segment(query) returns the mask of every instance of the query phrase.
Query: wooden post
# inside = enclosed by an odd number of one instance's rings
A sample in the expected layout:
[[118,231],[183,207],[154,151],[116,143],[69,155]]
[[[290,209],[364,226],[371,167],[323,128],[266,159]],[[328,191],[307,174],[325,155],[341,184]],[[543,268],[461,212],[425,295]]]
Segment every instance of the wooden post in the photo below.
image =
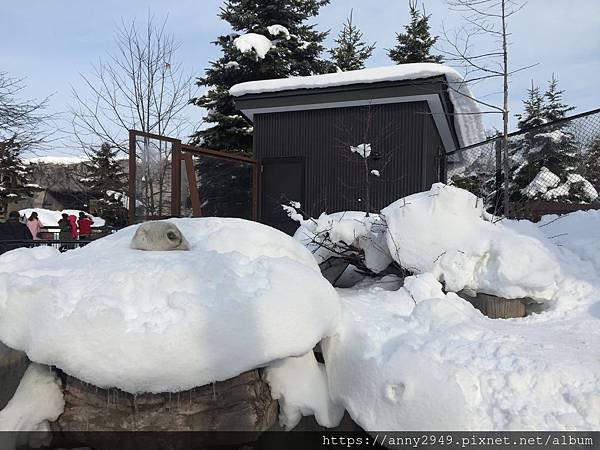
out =
[[202,217],[200,198],[195,170],[194,168],[192,155],[186,152],[182,154],[181,158],[182,158],[185,164],[189,190],[192,206],[192,211],[193,217]]
[[476,297],[471,297],[463,292],[459,292],[458,295],[462,298],[470,302],[475,308],[479,310],[485,315],[490,318],[496,319],[503,318],[520,318],[526,316],[526,307],[527,299],[507,299],[483,293],[478,293]]
[[171,176],[171,216],[178,217],[181,215],[181,141],[172,143],[171,162],[172,167]]

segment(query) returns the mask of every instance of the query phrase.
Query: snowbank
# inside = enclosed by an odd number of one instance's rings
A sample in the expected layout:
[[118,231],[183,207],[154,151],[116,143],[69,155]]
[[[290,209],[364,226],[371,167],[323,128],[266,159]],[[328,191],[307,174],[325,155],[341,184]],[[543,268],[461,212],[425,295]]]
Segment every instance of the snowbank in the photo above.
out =
[[485,317],[465,301],[453,294],[444,294],[440,285],[430,273],[406,279],[404,288],[388,292],[387,280],[338,291],[342,299],[342,320],[338,331],[323,347],[332,400],[344,405],[353,419],[366,430],[594,430],[600,428],[600,363],[597,350],[600,346],[600,316],[581,313],[557,317],[549,313],[520,320],[493,320]]
[[467,191],[438,183],[432,186],[430,191],[415,194],[395,202],[381,210],[388,227],[387,242],[391,255],[401,266],[417,273],[431,272],[444,283],[447,290],[456,292],[466,289],[511,298],[529,297],[539,301],[555,300],[562,275],[557,258],[544,244],[534,237],[522,234],[500,223],[493,223],[484,219],[482,201]]
[[[58,222],[62,217],[62,213],[64,213],[78,217],[81,210],[70,210],[70,209],[59,211],[49,210],[41,208],[28,208],[19,210],[19,214],[28,218],[32,212],[38,212],[38,217],[44,227],[58,227]],[[93,223],[92,227],[103,227],[105,224],[105,220],[100,217],[93,216],[84,211],[88,215],[92,217],[94,223]]]
[[137,228],[133,226],[81,248],[63,254],[49,249],[20,249],[0,256],[0,341],[13,348],[25,351],[31,360],[55,366],[80,379],[101,387],[117,387],[131,393],[180,391],[233,377],[243,372],[286,357],[303,355],[325,336],[331,333],[339,317],[339,302],[336,292],[321,275],[312,255],[289,236],[260,224],[239,219],[172,219],[191,245],[191,251],[149,252],[130,249],[129,244]]
[[314,415],[319,424],[326,427],[333,427],[338,426],[345,412],[343,407],[331,401],[328,388],[327,375],[323,364],[317,362],[312,351],[300,357],[291,357],[274,363],[267,370],[267,380],[270,386],[272,398],[278,399],[280,407],[280,424],[289,430],[295,427],[300,421],[303,416]]
[[445,76],[448,83],[448,94],[456,112],[454,118],[459,137],[460,145],[465,146],[483,141],[485,137],[477,103],[473,99],[473,95],[461,75],[453,68],[439,64],[429,63],[413,63],[384,67],[358,70],[303,77],[293,77],[282,79],[253,81],[237,84],[230,89],[230,94],[237,97],[242,95],[300,89],[313,89],[364,83],[421,79],[439,76]]

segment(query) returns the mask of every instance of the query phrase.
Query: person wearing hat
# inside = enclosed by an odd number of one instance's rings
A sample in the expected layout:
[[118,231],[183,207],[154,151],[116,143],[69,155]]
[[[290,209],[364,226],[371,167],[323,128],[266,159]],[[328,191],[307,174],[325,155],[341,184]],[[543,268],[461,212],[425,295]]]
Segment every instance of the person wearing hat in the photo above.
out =
[[80,212],[78,221],[77,221],[79,229],[79,240],[90,240],[92,233],[92,228],[93,220],[83,212]]
[[68,218],[68,214],[64,213],[62,213],[61,218],[58,222],[59,230],[59,239],[62,240],[68,240],[72,239],[71,234],[71,226],[70,222]]
[[14,242],[1,242],[4,241],[29,241],[34,239],[27,225],[20,222],[20,214],[16,211],[12,211],[9,215],[7,221],[0,225],[0,253],[22,247],[26,246],[27,244],[22,242],[18,243]]

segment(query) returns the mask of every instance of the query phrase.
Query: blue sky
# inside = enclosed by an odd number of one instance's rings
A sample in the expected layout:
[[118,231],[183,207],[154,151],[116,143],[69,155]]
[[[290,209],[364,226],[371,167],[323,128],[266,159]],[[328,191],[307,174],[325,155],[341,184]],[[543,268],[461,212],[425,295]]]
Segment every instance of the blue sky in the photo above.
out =
[[[79,0],[28,1],[0,0],[0,27],[3,37],[0,43],[0,69],[15,77],[25,77],[27,86],[25,94],[30,97],[42,98],[52,94],[50,109],[56,112],[66,111],[71,100],[71,86],[81,87],[80,74],[89,74],[93,63],[113,50],[113,34],[121,21],[144,20],[149,11],[161,20],[168,15],[168,28],[181,43],[177,58],[191,74],[201,75],[210,61],[218,57],[219,49],[210,43],[218,34],[230,32],[228,24],[217,18],[221,0],[126,0],[83,1]],[[521,112],[521,101],[532,78],[543,87],[554,72],[565,92],[565,100],[576,107],[578,112],[600,107],[600,0],[531,0],[509,23],[511,33],[510,66],[514,68],[538,63],[537,66],[514,75],[511,82],[511,113]],[[385,49],[393,45],[396,32],[408,21],[408,0],[332,0],[313,21],[322,30],[332,30],[328,43],[335,37],[350,10],[354,9],[354,20],[369,41],[377,41],[377,50],[367,63],[368,67],[390,65]],[[461,24],[459,13],[450,11],[443,0],[425,0],[426,11],[432,15],[431,24],[433,33],[441,34],[442,23],[449,30]],[[488,82],[474,87],[475,94],[486,101],[498,103],[502,98],[494,93],[501,90],[501,85]],[[500,117],[486,114],[484,122],[487,127],[500,126]],[[68,145],[57,141],[53,152],[72,153],[76,150],[65,150]],[[197,122],[203,111],[191,106],[188,112]]]

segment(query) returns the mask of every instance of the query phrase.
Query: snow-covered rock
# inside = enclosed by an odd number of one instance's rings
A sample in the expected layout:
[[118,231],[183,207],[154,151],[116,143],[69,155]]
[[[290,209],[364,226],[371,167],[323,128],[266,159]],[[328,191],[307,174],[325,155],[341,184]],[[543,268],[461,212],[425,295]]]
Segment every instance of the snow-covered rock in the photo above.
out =
[[100,387],[116,387],[128,392],[175,392],[230,378],[248,370],[269,365],[272,361],[305,354],[324,337],[332,333],[339,317],[339,301],[336,292],[322,276],[312,255],[291,237],[264,225],[239,219],[171,219],[190,243],[190,252],[147,252],[128,247],[138,226],[133,226],[81,248],[63,254],[49,249],[20,249],[0,256],[0,340],[12,348],[25,351],[32,361],[56,366],[73,376]]
[[558,261],[542,242],[531,236],[521,234],[499,222],[493,223],[485,218],[482,201],[468,191],[437,183],[429,191],[415,194],[395,202],[382,210],[387,226],[387,242],[392,258],[403,267],[417,273],[431,272],[445,284],[447,290],[456,292],[467,289],[508,298],[528,297],[540,301],[555,300],[562,275]]

